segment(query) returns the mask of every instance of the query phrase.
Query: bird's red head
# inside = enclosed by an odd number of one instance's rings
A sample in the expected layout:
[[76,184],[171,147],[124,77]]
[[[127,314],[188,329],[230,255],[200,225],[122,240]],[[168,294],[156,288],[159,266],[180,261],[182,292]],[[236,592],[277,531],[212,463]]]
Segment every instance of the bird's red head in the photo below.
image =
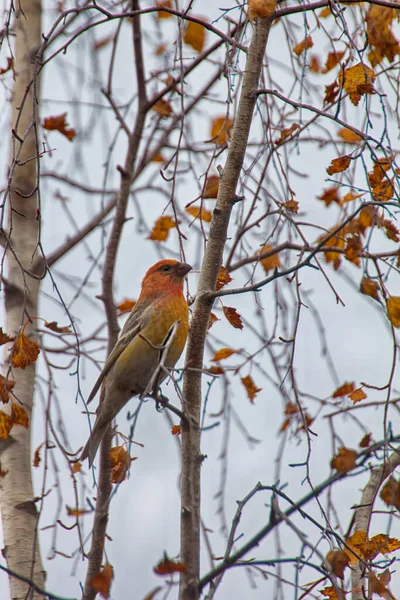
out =
[[166,260],[162,260],[156,263],[148,270],[143,278],[141,296],[153,296],[163,294],[181,294],[183,289],[183,280],[186,275],[192,268],[189,264],[176,261],[171,258]]

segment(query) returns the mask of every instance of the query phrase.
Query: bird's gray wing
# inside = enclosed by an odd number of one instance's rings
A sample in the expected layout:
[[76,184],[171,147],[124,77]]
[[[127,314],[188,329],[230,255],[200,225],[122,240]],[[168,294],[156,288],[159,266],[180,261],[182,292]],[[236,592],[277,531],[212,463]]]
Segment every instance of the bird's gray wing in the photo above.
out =
[[143,307],[135,307],[134,309],[130,314],[124,325],[119,338],[113,349],[108,357],[104,366],[88,398],[87,403],[88,404],[94,399],[105,377],[118,358],[124,350],[134,338],[145,326],[150,316],[151,306]]

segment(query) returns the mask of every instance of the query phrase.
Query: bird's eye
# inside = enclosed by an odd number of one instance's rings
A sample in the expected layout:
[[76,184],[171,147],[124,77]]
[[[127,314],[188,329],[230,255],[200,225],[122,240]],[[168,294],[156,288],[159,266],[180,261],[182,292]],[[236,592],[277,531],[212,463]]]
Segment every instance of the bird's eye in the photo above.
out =
[[170,266],[167,265],[163,267],[163,271],[166,272],[168,272],[170,270]]

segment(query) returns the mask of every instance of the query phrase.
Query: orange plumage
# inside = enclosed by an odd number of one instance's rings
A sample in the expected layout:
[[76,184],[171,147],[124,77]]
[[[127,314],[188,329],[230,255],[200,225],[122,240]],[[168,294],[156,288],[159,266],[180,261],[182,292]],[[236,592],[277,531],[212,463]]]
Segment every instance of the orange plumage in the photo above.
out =
[[[188,331],[188,306],[183,294],[183,279],[191,269],[190,265],[173,260],[162,260],[153,265],[144,276],[140,296],[123,327],[121,334],[89,396],[88,403],[93,399],[101,386],[100,402],[93,430],[79,460],[89,459],[89,466],[93,463],[99,445],[109,424],[131,397],[144,393],[147,388],[147,394],[156,390],[148,389],[160,362],[163,345],[168,347],[168,353],[164,359],[165,366],[170,370],[174,367],[182,352],[186,342]],[[167,374],[163,369],[157,377],[158,385],[166,378]],[[172,334],[173,338],[168,340]]]

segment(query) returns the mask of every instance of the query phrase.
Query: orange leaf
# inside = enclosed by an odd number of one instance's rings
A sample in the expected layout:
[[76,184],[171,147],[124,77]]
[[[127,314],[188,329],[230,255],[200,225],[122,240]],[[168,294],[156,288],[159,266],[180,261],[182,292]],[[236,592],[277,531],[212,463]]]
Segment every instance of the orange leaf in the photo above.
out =
[[223,306],[223,312],[226,318],[233,327],[239,329],[243,329],[243,325],[242,320],[240,315],[235,308],[231,307]]
[[82,463],[78,461],[79,462],[74,462],[71,467],[72,473],[76,474],[82,471]]
[[391,28],[392,22],[397,16],[397,12],[394,8],[379,6],[370,6],[365,19],[367,26],[366,30],[368,43],[373,50],[367,55],[373,67],[382,62],[385,57],[391,64],[394,60],[396,55],[400,53],[400,45],[393,33]]
[[331,16],[332,12],[331,11],[330,6],[326,6],[326,7],[322,9],[318,15],[320,18],[324,18],[324,19],[330,16]]
[[341,128],[338,132],[339,137],[341,137],[344,141],[348,143],[355,144],[361,141],[362,141],[363,138],[351,130],[347,128]]
[[[155,55],[158,56],[162,56],[165,52],[167,48],[167,44],[165,43],[161,43],[163,44],[158,45],[155,50]],[[167,14],[170,16],[173,16],[169,13],[164,13]],[[162,12],[164,11],[159,11]]]
[[222,145],[226,143],[230,139],[232,135],[233,121],[230,117],[223,116],[217,117],[212,120],[210,134],[212,141],[218,144]]
[[151,162],[166,163],[166,161],[164,157],[163,157],[161,153],[157,153],[151,160],[153,161]]
[[226,268],[222,265],[219,271],[216,283],[216,289],[217,291],[223,288],[226,284],[230,283],[233,279],[230,275]]
[[286,415],[291,415],[295,414],[299,412],[299,408],[297,405],[290,402],[289,401],[286,405],[284,413]]
[[93,49],[96,51],[106,46],[110,43],[113,38],[112,34],[98,40],[94,43]]
[[386,505],[395,507],[400,511],[400,482],[392,477],[391,476],[383,487],[380,493],[380,498],[384,501]]
[[67,506],[66,505],[67,515],[69,516],[73,516],[78,517],[82,516],[86,514],[89,514],[93,512],[92,509],[82,509],[74,508]]
[[180,435],[181,433],[181,426],[179,425],[173,425],[171,431],[173,436]]
[[330,600],[339,600],[339,598],[335,590],[332,586],[330,586],[320,590],[319,590],[323,595],[324,597],[329,599]]
[[129,312],[133,309],[136,304],[136,301],[131,299],[124,299],[121,303],[117,304],[116,307],[119,313],[119,315]]
[[184,30],[183,39],[184,43],[189,45],[196,51],[200,53],[203,49],[205,44],[206,38],[206,30],[204,26],[196,22],[188,21]]
[[336,65],[340,63],[341,60],[344,55],[344,52],[336,52],[332,51],[334,52],[329,52],[326,61],[325,66],[322,70],[322,73],[327,73],[333,69]]
[[361,387],[356,389],[347,396],[353,401],[353,405],[367,398],[367,394],[363,391]]
[[246,390],[248,397],[253,404],[254,400],[254,399],[258,392],[262,391],[262,388],[258,388],[255,384],[251,376],[249,375],[247,376],[241,379],[241,380]]
[[385,571],[377,576],[374,572],[370,571],[368,574],[368,594],[371,598],[373,593],[377,594],[385,600],[387,600],[389,597],[387,593],[388,592],[387,585],[390,581],[391,577],[389,569],[386,569]]
[[326,86],[325,87],[325,93],[323,103],[328,103],[330,104],[335,102],[340,90],[339,86],[336,80],[331,84]]
[[260,259],[262,265],[266,274],[271,270],[277,268],[281,266],[280,258],[279,257],[279,253],[275,251],[272,245],[268,244],[262,248],[259,252],[260,255],[266,254],[271,252],[271,255],[265,257]]
[[299,206],[299,202],[298,202],[293,199],[292,199],[283,203],[284,208],[290,212],[297,214],[298,212]]
[[15,337],[11,337],[7,335],[7,334],[3,332],[2,328],[0,328],[0,346],[13,341],[15,340]]
[[366,448],[370,446],[371,445],[372,435],[371,433],[367,433],[369,434],[365,434],[359,443],[359,447],[364,448]]
[[362,252],[362,246],[360,237],[357,235],[347,238],[346,242],[345,255],[346,259],[351,262],[357,266],[360,266],[360,256]]
[[379,283],[367,277],[363,277],[360,287],[361,294],[362,293],[368,295],[377,300],[379,300]]
[[350,164],[351,160],[352,159],[348,156],[341,156],[343,157],[339,157],[332,160],[330,165],[326,170],[329,175],[331,175],[347,170]]
[[311,36],[309,35],[299,43],[298,44],[294,46],[292,51],[298,56],[299,56],[306,50],[312,47],[314,44]]
[[385,230],[386,236],[391,240],[395,242],[399,242],[400,240],[399,233],[400,235],[400,233],[396,226],[389,220],[383,220],[382,225],[382,226]]
[[211,312],[210,315],[207,329],[209,330],[215,322],[220,320],[215,314]]
[[45,322],[44,326],[49,329],[57,333],[72,333],[72,331],[69,326],[58,326],[58,322],[52,321],[54,322]]
[[341,473],[346,473],[355,467],[356,464],[357,452],[353,450],[341,447],[338,454],[332,459],[331,463],[331,467]]
[[131,460],[128,451],[122,446],[116,446],[111,449],[109,454],[110,462],[112,467],[111,480],[114,484],[120,483],[125,480],[128,469],[131,463]]
[[400,326],[400,297],[389,296],[386,302],[387,308],[387,314],[390,321],[394,327],[399,328]]
[[224,373],[224,369],[218,365],[213,365],[207,369],[208,373],[212,374],[213,375],[220,375]]
[[289,137],[298,129],[299,129],[299,125],[296,123],[294,123],[290,126],[292,127],[284,128],[280,131],[280,137],[276,140],[276,144],[280,144]]
[[204,187],[203,198],[217,198],[219,189],[219,183],[220,179],[218,175],[209,175],[206,180],[205,186]]
[[154,111],[162,117],[169,117],[173,112],[172,106],[171,105],[168,101],[161,98],[155,103],[151,107],[153,111]]
[[[173,8],[172,4],[172,0],[158,0],[155,5],[158,7]],[[157,19],[167,19],[172,17],[174,16],[170,13],[162,10],[157,12]]]
[[154,567],[154,572],[159,575],[167,575],[171,574],[175,572],[186,572],[186,566],[180,562],[169,559],[165,552],[164,557],[162,561],[161,560],[155,568]]
[[332,186],[332,187],[325,189],[322,194],[317,198],[324,201],[327,207],[333,202],[340,204],[341,200],[338,194],[339,187],[337,186]]
[[100,593],[105,599],[109,598],[110,587],[113,576],[113,567],[109,564],[107,564],[92,578],[91,583],[96,592]]
[[70,141],[72,141],[76,135],[76,131],[72,128],[69,128],[67,123],[66,118],[67,113],[63,113],[63,114],[55,116],[51,116],[44,119],[43,128],[47,130],[57,130],[66,137]]
[[[338,80],[348,94],[352,103],[357,106],[362,95],[372,93],[373,89],[372,83],[375,81],[376,76],[373,70],[369,67],[359,62],[357,65],[350,67],[339,73]],[[366,87],[365,84],[369,84]]]
[[176,227],[176,224],[174,220],[171,216],[167,216],[163,215],[157,219],[149,236],[148,239],[160,242],[167,240],[169,234],[169,230]]
[[215,353],[213,358],[211,360],[214,362],[218,362],[227,358],[237,353],[237,350],[235,350],[228,348],[222,348]]
[[0,438],[6,440],[8,439],[13,423],[11,416],[2,411],[0,411]]
[[2,75],[7,72],[12,68],[13,64],[13,58],[9,57],[7,57],[7,63],[6,67],[4,67],[0,68],[0,75]]
[[39,345],[34,341],[29,338],[22,332],[18,337],[11,356],[11,361],[14,367],[21,368],[23,369],[27,366],[31,364],[36,361],[40,351]]
[[12,420],[15,425],[20,425],[27,429],[28,429],[29,425],[29,417],[27,412],[25,408],[17,403],[13,402],[11,409],[11,416]]
[[332,398],[342,397],[346,396],[350,394],[354,391],[355,387],[355,386],[354,382],[349,383],[348,381],[334,391],[332,395]]
[[194,206],[190,206],[185,208],[186,212],[193,216],[195,219],[199,217],[202,220],[206,222],[211,222],[212,218],[212,213],[206,209]]
[[8,378],[7,379],[3,377],[0,373],[0,399],[3,403],[7,403],[9,400],[10,396],[9,392],[12,390],[15,385],[15,381],[12,380]]
[[331,550],[326,557],[326,560],[330,565],[335,575],[341,579],[344,579],[344,572],[345,568],[349,566],[349,558],[345,551],[341,550]]
[[316,55],[312,55],[310,58],[310,62],[309,67],[311,71],[315,73],[319,73],[321,71],[321,67],[319,57]]
[[36,449],[34,453],[33,465],[36,469],[38,467],[41,461],[40,452],[41,448],[42,448],[45,442],[42,442]]
[[277,4],[276,0],[248,0],[249,13],[248,14],[249,20],[252,21],[256,18],[263,18],[267,17],[273,13]]

